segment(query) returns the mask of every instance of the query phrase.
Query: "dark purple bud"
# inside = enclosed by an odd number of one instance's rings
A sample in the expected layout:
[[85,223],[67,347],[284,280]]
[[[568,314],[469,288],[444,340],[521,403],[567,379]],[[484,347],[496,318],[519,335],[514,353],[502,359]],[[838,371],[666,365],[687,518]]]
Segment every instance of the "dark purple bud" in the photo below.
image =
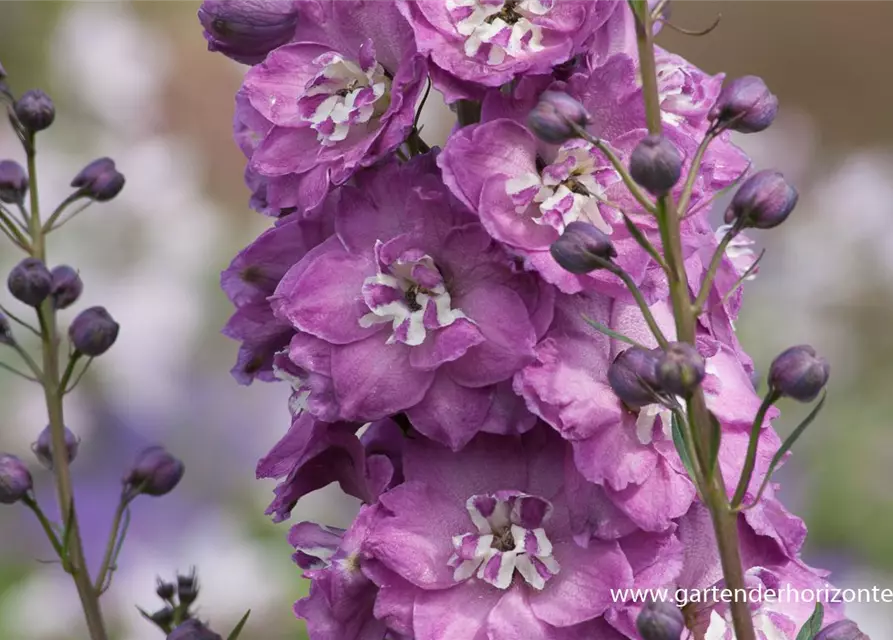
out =
[[776,357],[771,365],[769,375],[769,385],[781,394],[801,402],[809,402],[815,399],[828,382],[830,371],[830,366],[827,360],[820,356],[810,345],[800,345],[789,348]]
[[643,640],[679,640],[686,628],[684,615],[678,606],[670,602],[652,602],[644,606],[636,619],[636,627]]
[[244,64],[256,64],[262,61],[270,51],[288,42],[293,38],[299,19],[299,3],[286,0],[204,0],[198,12],[198,17],[205,30],[204,35],[210,51],[216,51]]
[[41,90],[34,89],[26,92],[17,100],[14,106],[14,113],[25,129],[31,132],[37,132],[47,129],[53,122],[55,118],[55,107],[52,100]]
[[175,591],[175,587],[172,583],[161,581],[159,578],[157,586],[156,592],[159,597],[164,600],[170,600],[173,598]]
[[195,619],[189,619],[178,626],[173,632],[168,635],[166,640],[223,640],[220,635],[212,631],[199,621]]
[[10,160],[0,161],[0,201],[13,204],[21,204],[28,190],[29,182],[27,174],[23,167],[17,162]]
[[[52,432],[51,427],[47,426],[41,433],[36,441],[32,445],[32,450],[42,465],[48,469],[52,470],[53,466],[52,439]],[[73,461],[77,455],[79,447],[80,440],[65,426],[64,433],[67,454],[66,456],[69,463]]]
[[584,106],[578,101],[566,93],[555,91],[547,91],[540,95],[539,101],[529,115],[527,121],[528,127],[537,137],[546,142],[554,144],[559,144],[578,136],[571,123],[584,127],[589,123],[590,117]]
[[41,260],[34,258],[26,258],[13,268],[8,277],[8,287],[13,296],[25,304],[36,308],[50,295],[52,287],[52,275]]
[[660,350],[649,350],[634,346],[618,354],[608,369],[608,381],[615,394],[626,404],[632,408],[636,408],[655,403],[659,399],[655,396],[662,392],[657,376],[657,368],[660,356]]
[[750,227],[762,229],[770,229],[783,223],[796,206],[799,195],[796,189],[789,184],[780,172],[772,170],[763,170],[754,174],[743,183],[734,196],[724,216],[726,223],[739,225],[741,228]]
[[654,195],[664,195],[677,183],[681,176],[683,160],[682,156],[676,146],[662,135],[649,135],[642,139],[634,149],[631,155],[629,168],[631,177],[640,185]]
[[85,355],[92,357],[100,356],[107,351],[116,341],[120,327],[104,307],[97,306],[89,308],[83,311],[74,319],[69,328],[69,337],[76,350]]
[[724,86],[708,115],[709,119],[715,121],[721,126],[743,133],[752,133],[761,131],[769,127],[774,120],[778,109],[778,98],[771,93],[763,80],[756,76],[745,76],[735,79]]
[[9,321],[4,314],[0,313],[0,344],[9,345],[15,344],[15,340],[12,331]]
[[197,599],[198,593],[198,582],[194,569],[189,575],[177,575],[177,591],[179,602],[188,606]]
[[814,640],[870,640],[869,636],[861,632],[858,626],[854,622],[847,620],[843,620],[831,624],[823,629],[816,635]]
[[61,265],[54,268],[51,273],[52,277],[52,286],[51,295],[55,309],[63,309],[68,307],[76,301],[80,296],[83,290],[83,283],[77,271],[69,266]]
[[169,605],[151,614],[151,620],[157,625],[162,628],[168,628],[173,623],[175,612],[173,608]]
[[555,260],[563,269],[575,274],[585,274],[597,269],[604,268],[604,262],[612,260],[617,254],[609,237],[603,232],[591,224],[579,221],[575,221],[566,225],[564,232],[550,247],[551,254]]
[[681,342],[670,343],[660,357],[657,368],[657,376],[660,386],[669,393],[687,398],[692,394],[705,377],[706,362],[694,346]]
[[135,495],[140,493],[152,496],[163,496],[175,488],[183,476],[185,469],[183,463],[169,453],[162,446],[153,446],[145,449],[137,457],[132,468],[125,477],[123,481]]
[[0,504],[14,504],[26,496],[33,486],[31,474],[22,460],[10,454],[0,453]]
[[91,162],[80,171],[71,182],[71,186],[77,188],[87,197],[97,201],[104,202],[113,199],[123,189],[125,182],[125,176],[117,170],[115,163],[111,158],[103,157]]

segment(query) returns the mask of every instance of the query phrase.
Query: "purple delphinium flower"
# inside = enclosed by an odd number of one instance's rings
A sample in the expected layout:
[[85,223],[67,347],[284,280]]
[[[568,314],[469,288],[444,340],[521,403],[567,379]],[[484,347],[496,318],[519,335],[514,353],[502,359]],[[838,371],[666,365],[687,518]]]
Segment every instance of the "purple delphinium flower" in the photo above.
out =
[[[666,293],[665,277],[628,231],[616,206],[621,207],[656,245],[660,241],[655,218],[643,212],[605,156],[583,139],[573,139],[557,147],[539,142],[522,124],[540,91],[548,86],[548,80],[528,79],[520,83],[511,97],[491,94],[484,103],[484,123],[455,131],[439,159],[446,184],[468,207],[477,212],[488,232],[523,258],[526,268],[536,270],[543,278],[569,294],[592,288],[616,297],[629,295],[615,275],[602,271],[579,275],[568,273],[556,263],[548,249],[570,221],[588,221],[609,235],[619,255],[616,260],[653,300]],[[573,75],[564,88],[581,101],[591,116],[590,132],[606,141],[624,159],[646,134],[641,92],[637,85],[634,59],[619,53],[589,73]],[[700,171],[692,201],[696,208],[746,168],[743,155],[721,139],[713,156]],[[667,125],[665,135],[690,159],[699,141],[691,122],[699,118],[703,130],[707,129],[706,114],[709,107],[697,108],[679,98],[678,121]],[[703,211],[683,221],[683,247],[690,252],[705,241],[706,230]],[[673,86],[686,86],[684,82],[671,77]]]
[[312,582],[309,595],[295,604],[294,611],[297,616],[306,620],[308,630],[314,640],[388,640],[392,638],[386,624],[372,615],[378,588],[362,571],[361,551],[378,506],[363,506],[351,527],[347,531],[305,522],[294,525],[288,536],[289,542],[295,549],[294,560]]
[[392,628],[416,640],[487,637],[502,640],[526,638],[622,638],[600,617],[613,605],[610,590],[636,586],[658,586],[672,581],[681,567],[681,548],[671,534],[635,534],[620,540],[587,540],[585,547],[577,544],[571,529],[562,471],[567,445],[547,428],[539,427],[516,439],[481,434],[458,454],[424,439],[407,440],[403,458],[405,482],[382,495],[364,544],[360,564],[379,589],[373,612]]
[[289,431],[257,465],[257,478],[284,478],[275,490],[276,497],[266,511],[278,522],[287,519],[298,500],[305,495],[336,481],[344,492],[370,504],[375,502],[383,491],[401,480],[402,433],[394,421],[386,420],[374,423],[358,438],[356,433],[360,425],[347,423],[326,423],[316,420],[306,412],[295,417]]
[[[740,549],[749,606],[760,638],[783,638],[792,640],[814,610],[816,598],[825,604],[825,622],[832,622],[842,618],[842,605],[831,602],[834,591],[827,591],[826,572],[806,566],[799,556],[807,532],[803,522],[785,510],[769,491],[760,504],[739,516]],[[670,594],[684,593],[689,601],[685,610],[691,630],[711,640],[734,640],[728,603],[722,601],[721,591],[724,587],[722,568],[716,547],[704,542],[713,539],[713,525],[708,509],[697,501],[686,514],[675,521],[675,532],[683,549],[684,562],[672,583],[662,585]],[[642,603],[629,602],[615,607],[605,615],[610,623],[626,637],[637,638],[635,622]],[[807,591],[815,596],[811,602],[803,594]],[[794,595],[787,594],[788,587]],[[771,589],[775,594],[766,594]]]
[[291,323],[303,339],[291,342],[289,358],[308,373],[299,384],[312,389],[306,406],[323,420],[367,422],[405,411],[413,426],[425,435],[458,449],[480,430],[500,433],[532,427],[532,416],[524,417],[523,403],[509,392],[509,379],[534,358],[534,345],[552,319],[553,288],[516,269],[512,259],[444,188],[430,154],[403,165],[389,164],[357,176],[355,187],[343,187],[326,202],[325,212],[334,215],[336,233],[291,267],[271,299],[276,316]]
[[267,381],[273,380],[273,358],[276,352],[286,347],[294,332],[289,324],[275,318],[267,298],[273,293],[281,278],[296,261],[331,233],[331,225],[325,220],[302,220],[295,217],[290,217],[280,221],[238,254],[227,269],[221,274],[221,286],[237,310],[223,330],[224,335],[242,342],[232,374],[240,384],[249,384],[256,378]]
[[425,85],[425,61],[416,51],[411,32],[391,2],[345,2],[330,0],[320,3],[312,18],[315,32],[311,40],[289,43],[270,52],[263,62],[248,71],[237,107],[239,127],[261,141],[242,146],[250,150],[249,184],[256,192],[266,182],[275,182],[279,188],[267,185],[265,194],[254,202],[275,210],[297,208],[301,213],[315,209],[332,186],[344,183],[357,170],[381,160],[403,142],[413,125],[416,103]]
[[432,77],[449,102],[462,98],[479,98],[485,87],[497,87],[523,74],[539,74],[551,72],[552,67],[565,62],[581,51],[583,43],[616,11],[627,9],[609,0],[397,0],[400,11],[412,27],[419,51],[429,56],[433,64]]
[[[664,531],[674,519],[687,512],[696,493],[673,445],[670,411],[657,403],[638,408],[627,407],[611,392],[606,371],[617,354],[629,346],[612,340],[592,327],[585,319],[595,320],[647,346],[657,346],[637,306],[592,294],[559,295],[552,326],[536,348],[537,360],[515,376],[515,390],[526,398],[529,408],[558,430],[572,444],[576,466],[587,481],[603,486],[608,499],[640,528],[650,531]],[[750,375],[735,350],[718,342],[709,328],[701,328],[698,348],[707,359],[707,376],[703,384],[708,404],[725,429],[719,458],[732,491],[739,473],[747,444],[749,427],[761,401],[751,386]],[[759,478],[780,442],[771,428],[764,429],[756,468]],[[666,301],[654,304],[651,310],[671,340],[673,335],[672,316]]]

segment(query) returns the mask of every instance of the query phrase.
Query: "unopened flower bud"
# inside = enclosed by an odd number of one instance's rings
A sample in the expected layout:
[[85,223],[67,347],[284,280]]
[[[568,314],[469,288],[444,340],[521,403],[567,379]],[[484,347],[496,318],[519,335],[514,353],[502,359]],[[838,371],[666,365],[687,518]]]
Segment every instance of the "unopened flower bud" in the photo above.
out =
[[220,635],[212,631],[199,621],[195,619],[189,619],[182,623],[172,632],[168,635],[166,640],[223,640]]
[[[33,443],[32,450],[43,466],[51,470],[53,466],[52,437],[52,432],[51,427],[47,426],[41,433],[36,442]],[[79,448],[80,440],[65,426],[64,431],[65,442],[66,446],[67,460],[70,464],[75,458]]]
[[13,296],[25,304],[36,308],[50,295],[52,287],[52,277],[50,272],[42,261],[36,258],[26,258],[13,268],[8,277],[8,287]]
[[7,74],[5,70],[2,65],[1,63],[0,65],[0,81],[4,80],[7,76]]
[[657,394],[661,393],[661,388],[657,376],[657,367],[659,360],[659,351],[646,349],[634,346],[618,354],[609,368],[607,376],[609,384],[614,392],[624,403],[633,408],[637,408],[657,402]]
[[177,593],[179,602],[188,606],[196,600],[198,596],[198,581],[194,570],[188,575],[177,575]]
[[52,277],[52,286],[51,295],[55,309],[63,309],[68,307],[76,301],[80,296],[83,290],[83,283],[77,271],[69,266],[61,265],[54,268],[51,273]]
[[244,64],[255,64],[262,61],[270,51],[288,42],[293,38],[299,19],[299,3],[280,0],[204,0],[198,12],[198,17],[205,30],[204,35],[210,51],[216,51]]
[[752,133],[761,131],[769,127],[775,118],[778,108],[778,98],[771,93],[763,80],[756,76],[745,76],[735,79],[724,86],[708,115],[709,119],[716,121],[721,126],[743,133]]
[[547,91],[540,95],[539,101],[529,115],[527,121],[528,126],[537,137],[546,142],[554,144],[562,143],[577,136],[572,123],[584,128],[589,123],[590,117],[584,106],[578,101],[566,93],[555,91]]
[[597,269],[604,268],[604,262],[611,260],[618,255],[609,237],[603,232],[591,224],[580,221],[575,221],[566,225],[564,232],[550,247],[551,255],[562,268],[574,274],[585,274]]
[[157,584],[156,593],[161,599],[166,600],[170,600],[173,598],[175,591],[175,586],[171,583],[162,581],[159,579]]
[[756,173],[746,180],[735,194],[723,218],[729,224],[737,224],[740,228],[749,227],[764,229],[770,229],[783,223],[796,206],[799,195],[796,189],[788,183],[781,172],[772,170],[764,170]]
[[800,345],[789,348],[776,357],[771,365],[769,375],[769,383],[771,387],[781,394],[801,402],[809,402],[815,399],[828,382],[830,371],[830,365],[826,359],[818,355],[816,351],[809,345]]
[[117,338],[120,326],[111,316],[105,308],[97,306],[89,308],[83,311],[74,319],[69,328],[69,337],[76,350],[82,354],[92,357],[102,355],[114,344]]
[[154,496],[162,496],[173,490],[181,480],[185,470],[183,463],[169,453],[162,446],[153,446],[145,449],[137,457],[133,466],[123,481],[133,492]]
[[639,142],[631,154],[629,168],[631,177],[640,185],[654,195],[664,195],[677,183],[681,176],[683,161],[682,155],[674,144],[663,135],[648,135]]
[[28,190],[29,182],[27,174],[23,167],[17,162],[10,160],[0,161],[0,201],[12,204],[21,204]]
[[689,397],[705,377],[705,360],[693,345],[681,342],[670,343],[660,357],[657,368],[658,382],[663,389],[672,394],[684,397]]
[[10,454],[0,453],[0,504],[14,504],[26,496],[33,486],[31,474],[22,460]]
[[125,176],[117,170],[115,163],[111,158],[104,157],[95,160],[84,167],[71,182],[71,186],[79,189],[85,196],[96,201],[103,202],[113,199],[123,189],[125,182]]
[[854,622],[847,620],[843,620],[831,624],[823,629],[816,635],[814,640],[870,640],[869,636],[861,632],[858,626]]
[[15,342],[11,327],[8,319],[4,314],[0,313],[0,344],[9,345],[13,345]]
[[677,605],[670,602],[652,602],[644,606],[636,620],[636,627],[643,640],[679,640],[686,628],[684,615]]
[[52,100],[41,90],[34,89],[26,92],[17,100],[14,106],[14,113],[21,124],[30,132],[37,132],[47,129],[53,122],[55,118],[55,107]]

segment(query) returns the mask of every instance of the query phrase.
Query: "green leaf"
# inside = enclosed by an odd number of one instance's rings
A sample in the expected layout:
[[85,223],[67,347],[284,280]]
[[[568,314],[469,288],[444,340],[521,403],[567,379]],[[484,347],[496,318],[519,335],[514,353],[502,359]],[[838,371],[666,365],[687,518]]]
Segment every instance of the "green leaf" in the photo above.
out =
[[608,327],[584,315],[583,317],[585,321],[598,331],[614,339],[630,345],[645,348],[647,348],[627,336],[614,331]]
[[815,607],[814,612],[801,629],[797,636],[796,640],[812,640],[818,634],[821,629],[824,613],[823,606],[819,601]]
[[244,615],[236,626],[226,639],[228,640],[237,640],[247,621],[250,615],[251,611],[250,608]]
[[697,480],[695,476],[691,460],[689,455],[684,432],[682,428],[682,424],[678,413],[674,411],[672,415],[672,435],[674,444],[682,462],[693,483],[697,486]]

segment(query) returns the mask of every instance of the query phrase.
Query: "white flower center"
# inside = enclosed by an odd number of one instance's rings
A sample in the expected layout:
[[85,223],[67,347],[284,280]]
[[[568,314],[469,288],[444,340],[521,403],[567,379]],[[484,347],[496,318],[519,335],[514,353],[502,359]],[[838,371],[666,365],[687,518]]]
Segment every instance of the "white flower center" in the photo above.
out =
[[613,233],[613,225],[604,218],[602,206],[612,222],[617,220],[617,215],[595,197],[604,195],[606,185],[619,179],[613,169],[601,166],[600,157],[590,144],[581,140],[571,140],[560,147],[555,161],[543,169],[542,174],[530,173],[506,181],[506,191],[512,200],[517,212],[522,214],[535,206],[534,223],[551,226],[561,233],[569,222],[581,220],[592,224],[608,235]]
[[528,53],[534,53],[543,50],[541,29],[535,22],[536,18],[548,14],[553,7],[555,0],[446,0],[447,6],[458,33],[466,38],[464,46],[465,54],[469,57],[476,57],[484,47],[488,64],[495,65],[503,63],[506,57],[516,58]]
[[410,346],[417,346],[424,342],[428,331],[445,327],[466,316],[459,310],[452,308],[450,295],[440,273],[431,257],[416,250],[406,251],[391,262],[385,263],[382,256],[383,242],[377,241],[375,251],[379,266],[377,275],[366,278],[361,292],[370,312],[359,319],[360,326],[367,327],[386,322],[392,323],[393,332],[386,343],[401,342]]
[[552,545],[543,527],[551,515],[552,507],[548,500],[524,494],[500,492],[496,494],[476,495],[468,499],[466,506],[477,532],[455,536],[452,541],[454,552],[448,563],[454,570],[454,580],[460,581],[466,580],[476,573],[478,578],[500,589],[506,589],[510,586],[516,570],[528,584],[540,591],[549,579],[560,571],[560,567],[552,555]]
[[335,53],[327,53],[318,57],[314,62],[323,67],[308,83],[299,101],[299,107],[302,118],[316,131],[319,141],[326,146],[331,146],[347,137],[352,126],[368,123],[382,114],[389,106],[391,81],[378,63],[372,60],[363,65],[347,60]]

